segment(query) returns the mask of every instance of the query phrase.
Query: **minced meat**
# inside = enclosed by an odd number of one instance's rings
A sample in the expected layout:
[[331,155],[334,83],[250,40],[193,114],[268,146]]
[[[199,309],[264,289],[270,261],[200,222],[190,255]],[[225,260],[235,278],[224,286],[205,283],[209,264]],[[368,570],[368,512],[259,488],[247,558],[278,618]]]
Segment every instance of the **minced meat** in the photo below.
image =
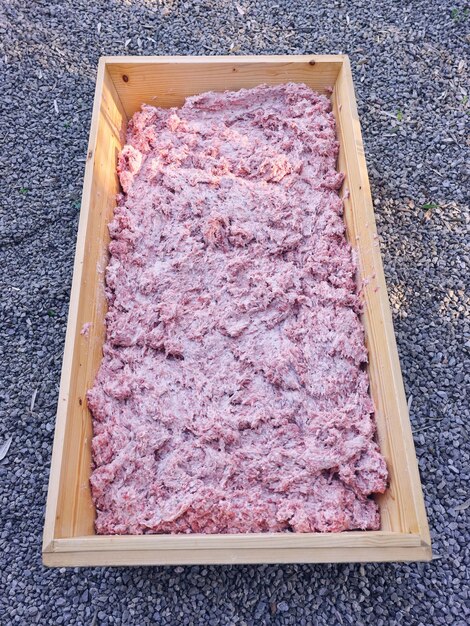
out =
[[106,276],[108,307],[103,360],[87,401],[94,419],[92,493],[97,512],[96,532],[109,534],[172,533],[233,533],[275,531],[314,532],[380,528],[379,511],[370,494],[385,491],[387,468],[375,441],[374,407],[368,392],[367,358],[351,249],[346,240],[339,189],[344,176],[335,170],[338,147],[330,101],[301,84],[290,84],[221,93],[208,93],[188,98],[182,108],[161,109],[145,105],[129,122],[127,143],[118,157],[118,172],[123,190],[109,228],[111,238]]

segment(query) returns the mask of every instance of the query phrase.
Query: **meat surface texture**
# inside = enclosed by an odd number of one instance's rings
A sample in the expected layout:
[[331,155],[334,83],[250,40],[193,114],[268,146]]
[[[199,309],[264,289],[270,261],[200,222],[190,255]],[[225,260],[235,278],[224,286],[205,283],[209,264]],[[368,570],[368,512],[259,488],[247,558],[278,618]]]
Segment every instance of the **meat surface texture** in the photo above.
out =
[[276,531],[329,532],[380,528],[379,510],[371,495],[386,490],[387,467],[375,441],[374,408],[368,390],[367,360],[352,251],[346,240],[339,190],[344,176],[335,170],[338,147],[330,101],[304,85],[291,83],[273,87],[263,86],[236,92],[208,93],[188,98],[181,109],[162,109],[144,105],[129,122],[127,142],[118,158],[118,172],[123,190],[109,228],[111,238],[106,278],[108,306],[103,360],[87,401],[94,420],[92,494],[97,511],[96,532],[110,534],[173,533],[234,533]]

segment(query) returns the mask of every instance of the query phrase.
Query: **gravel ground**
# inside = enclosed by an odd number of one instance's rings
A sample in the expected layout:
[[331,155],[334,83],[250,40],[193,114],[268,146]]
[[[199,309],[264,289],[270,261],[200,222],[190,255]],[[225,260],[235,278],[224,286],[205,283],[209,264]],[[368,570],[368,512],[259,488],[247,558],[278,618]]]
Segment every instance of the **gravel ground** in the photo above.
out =
[[[5,1],[0,8],[2,115],[0,162],[3,180],[0,267],[1,305],[0,444],[12,436],[11,448],[0,465],[1,539],[0,624],[192,624],[196,625],[269,624],[468,624],[466,577],[469,500],[468,488],[469,454],[467,431],[469,412],[464,390],[469,383],[468,274],[468,211],[465,134],[469,111],[467,66],[469,11],[463,2],[329,1],[251,1],[151,2],[124,0]],[[351,55],[390,294],[435,554],[430,564],[308,565],[47,570],[41,566],[40,545],[82,181],[97,61],[101,54],[340,53]]]

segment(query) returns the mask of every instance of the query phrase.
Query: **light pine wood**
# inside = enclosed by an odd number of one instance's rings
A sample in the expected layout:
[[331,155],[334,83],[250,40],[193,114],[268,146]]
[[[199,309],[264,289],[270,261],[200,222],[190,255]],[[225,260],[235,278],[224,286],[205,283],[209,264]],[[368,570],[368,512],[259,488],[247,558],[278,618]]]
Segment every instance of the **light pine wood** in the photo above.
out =
[[78,537],[57,540],[54,545],[54,552],[70,552],[78,549],[91,551],[140,550],[150,549],[155,550],[191,550],[203,547],[207,549],[256,549],[261,543],[264,549],[273,548],[285,549],[290,548],[344,548],[350,546],[353,541],[355,547],[392,547],[421,546],[421,538],[417,535],[401,533],[391,533],[387,531],[355,531],[334,534],[322,533],[305,533],[297,534],[287,532],[283,533],[241,534],[219,534],[209,535],[201,534],[159,535],[129,535],[125,536],[99,535]]
[[273,85],[289,82],[305,82],[318,92],[325,93],[334,85],[344,57],[338,56],[312,56],[306,57],[302,56],[264,57],[163,57],[157,58],[149,57],[141,61],[139,57],[132,57],[124,60],[119,57],[109,57],[106,63],[126,113],[129,117],[145,103],[161,107],[178,107],[182,105],[186,97],[207,91],[236,90],[242,88],[251,88],[263,83]]
[[417,533],[430,545],[430,538],[405,395],[378,239],[365,157],[349,60],[346,58],[335,85],[333,100],[336,115],[341,151],[339,166],[347,174],[341,195],[346,196],[344,216],[350,243],[357,252],[359,267],[358,278],[364,293],[364,309],[363,320],[369,357],[370,390],[376,409],[376,418],[380,447],[387,461],[390,474],[390,487],[384,495],[378,498],[381,505],[382,526],[393,531]]
[[191,550],[153,550],[149,549],[128,551],[117,549],[113,552],[88,550],[68,552],[47,552],[43,554],[44,565],[57,567],[72,566],[109,566],[152,565],[228,564],[285,563],[381,562],[425,561],[430,559],[430,548],[425,546],[389,547],[349,547],[334,548],[326,547],[309,549],[293,547],[264,549],[261,544],[257,549],[208,549],[204,547]]
[[[92,424],[86,404],[86,391],[91,386],[102,356],[102,346],[104,339],[104,317],[106,310],[104,291],[104,272],[107,262],[107,246],[109,239],[107,225],[112,215],[119,186],[115,168],[117,155],[124,141],[127,120],[104,64],[99,65],[91,130],[88,150],[78,234],[61,381],[50,479],[44,542],[49,543],[53,538],[93,534],[95,514],[90,492],[89,479],[91,464],[91,448]],[[88,335],[82,335],[81,331],[85,323],[91,323]]]
[[[379,249],[352,79],[348,58],[341,55],[312,57],[104,57],[99,65],[78,236],[55,434],[44,535],[43,560],[46,565],[55,566],[217,563],[387,561],[426,560],[431,558],[430,540]],[[391,477],[390,489],[378,498],[382,520],[382,531],[363,531],[335,534],[294,534],[98,536],[94,535],[94,512],[90,490],[92,420],[86,405],[85,392],[91,385],[101,360],[106,304],[104,293],[104,271],[107,261],[108,223],[111,219],[119,186],[116,174],[116,157],[125,140],[125,127],[128,119],[144,102],[161,106],[181,106],[185,97],[209,90],[237,89],[262,83],[277,84],[289,81],[304,82],[321,93],[331,93],[341,147],[338,166],[346,175],[343,193],[349,188],[349,198],[345,200],[345,221],[349,240],[358,253],[359,263],[358,281],[371,280],[364,288],[365,307],[363,316],[370,363],[371,393],[376,407],[379,444],[388,464]],[[81,335],[80,331],[86,322],[92,323],[88,336]]]

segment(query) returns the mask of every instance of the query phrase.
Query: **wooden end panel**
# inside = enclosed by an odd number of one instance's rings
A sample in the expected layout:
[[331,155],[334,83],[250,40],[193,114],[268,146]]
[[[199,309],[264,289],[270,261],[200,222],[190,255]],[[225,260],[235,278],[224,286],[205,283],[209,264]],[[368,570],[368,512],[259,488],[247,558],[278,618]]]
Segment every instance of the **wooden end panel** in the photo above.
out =
[[186,97],[210,91],[236,90],[255,87],[263,83],[273,85],[289,82],[304,82],[317,91],[324,93],[333,87],[341,67],[343,56],[315,56],[306,56],[282,57],[270,56],[260,57],[194,57],[190,59],[178,57],[160,57],[134,58],[124,62],[122,58],[108,59],[107,67],[127,116],[131,117],[144,103],[165,108],[182,106]]
[[249,564],[272,563],[337,563],[342,562],[429,561],[431,557],[430,547],[423,545],[402,547],[390,546],[373,549],[366,547],[330,547],[300,548],[293,547],[285,548],[247,548],[233,549],[229,547],[209,549],[192,549],[186,550],[164,549],[160,550],[148,549],[101,551],[96,550],[68,551],[53,550],[42,555],[45,566],[71,566],[76,567],[103,566],[181,565],[204,564]]

